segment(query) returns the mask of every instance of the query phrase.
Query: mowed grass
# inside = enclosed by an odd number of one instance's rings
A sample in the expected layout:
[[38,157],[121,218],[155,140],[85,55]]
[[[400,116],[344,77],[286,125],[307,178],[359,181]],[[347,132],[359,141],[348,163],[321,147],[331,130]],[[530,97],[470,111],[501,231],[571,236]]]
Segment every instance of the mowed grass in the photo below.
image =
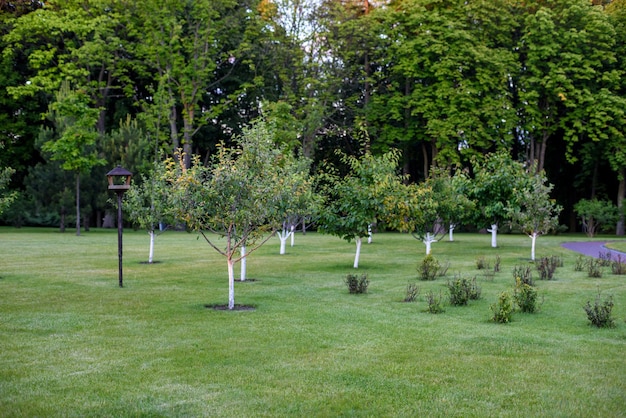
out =
[[[77,236],[48,229],[0,229],[0,417],[57,416],[310,416],[549,417],[626,416],[626,277],[606,273],[595,280],[573,270],[577,254],[561,248],[560,242],[588,240],[582,235],[538,238],[537,257],[559,255],[564,262],[552,281],[540,281],[534,273],[542,304],[538,314],[515,313],[512,324],[493,324],[490,309],[501,291],[513,289],[513,266],[529,265],[530,239],[521,235],[499,235],[498,248],[491,248],[489,235],[456,234],[454,242],[433,243],[433,256],[450,264],[447,277],[431,282],[417,281],[417,266],[424,256],[425,246],[408,235],[390,233],[376,234],[372,244],[363,244],[359,273],[367,273],[371,281],[367,295],[349,295],[343,278],[353,270],[354,244],[314,233],[296,235],[296,245],[281,257],[277,237],[248,258],[248,283],[236,283],[235,303],[255,306],[253,311],[224,312],[205,308],[206,304],[227,303],[228,290],[225,260],[194,234],[168,232],[156,239],[156,264],[147,265],[148,237],[144,232],[124,231],[124,289],[117,286],[117,233],[112,230],[93,230]],[[446,305],[444,314],[426,314],[425,294],[431,290],[448,298],[446,283],[456,276],[476,277],[483,297],[462,308]],[[603,296],[613,295],[616,328],[598,329],[589,325],[582,306],[600,291]],[[475,267],[478,256],[493,264],[498,254],[502,271],[491,277]],[[418,283],[422,292],[415,303],[403,303],[408,282]]]

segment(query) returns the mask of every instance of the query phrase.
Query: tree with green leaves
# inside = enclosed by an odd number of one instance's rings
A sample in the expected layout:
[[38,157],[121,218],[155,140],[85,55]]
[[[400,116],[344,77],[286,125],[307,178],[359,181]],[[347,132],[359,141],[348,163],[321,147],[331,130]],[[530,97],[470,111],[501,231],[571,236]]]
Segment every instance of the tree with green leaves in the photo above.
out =
[[491,244],[493,248],[497,247],[497,233],[499,226],[508,218],[510,210],[509,203],[515,201],[514,197],[520,180],[527,176],[523,164],[513,160],[507,152],[500,152],[486,155],[484,160],[474,159],[473,164],[474,176],[470,193],[471,199],[476,202],[477,210],[474,217],[474,221],[477,226],[490,226],[491,238]]
[[[201,235],[210,246],[227,259],[229,286],[228,309],[235,309],[234,284],[234,264],[250,254],[270,239],[283,222],[284,213],[280,209],[290,197],[291,189],[286,186],[293,161],[291,157],[275,146],[265,122],[257,122],[245,129],[238,139],[238,147],[231,148],[221,145],[211,164],[206,166],[201,163],[198,156],[194,156],[190,167],[185,166],[183,157],[177,161],[171,158],[165,162],[165,177],[170,185],[170,203],[173,216]],[[214,238],[225,238],[225,246],[221,247]],[[237,255],[243,245],[249,250]]]
[[47,154],[52,161],[59,161],[64,170],[74,173],[75,177],[76,215],[76,234],[80,236],[80,182],[81,174],[88,173],[93,167],[106,163],[103,159],[99,158],[95,147],[98,136],[96,125],[99,111],[90,106],[90,101],[84,91],[72,89],[69,82],[63,82],[56,96],[56,101],[50,104],[47,116],[55,128],[44,128],[40,134],[41,150]]
[[147,175],[141,175],[141,181],[139,182],[134,178],[130,189],[124,194],[123,199],[124,211],[134,224],[148,232],[150,240],[149,245],[148,264],[153,264],[155,240],[159,233],[164,231],[169,223],[168,212],[168,194],[169,190],[165,181],[163,169],[163,164],[155,164],[154,169]]
[[356,252],[353,267],[358,268],[361,249],[362,239],[370,234],[368,227],[379,219],[389,218],[386,209],[385,200],[389,193],[400,185],[403,180],[397,173],[400,153],[396,150],[391,150],[383,155],[375,156],[368,152],[359,158],[341,153],[341,160],[348,168],[348,173],[344,176],[339,175],[336,171],[330,168],[322,175],[324,204],[318,222],[318,231],[337,236],[349,242],[356,240]]
[[509,203],[506,208],[512,227],[518,228],[531,238],[531,260],[535,262],[535,254],[537,236],[546,234],[558,228],[558,217],[562,209],[550,196],[554,185],[548,183],[544,172],[534,173],[533,169],[527,176],[519,181],[519,186],[515,189],[512,200]]
[[618,217],[617,207],[611,202],[607,200],[600,200],[596,198],[592,199],[582,199],[574,205],[574,209],[581,221],[583,227],[583,231],[590,237],[594,237],[600,231],[612,228]]
[[10,181],[11,177],[15,172],[15,170],[9,167],[0,170],[0,215],[6,210],[15,199],[17,195],[17,191],[8,191],[8,185]]

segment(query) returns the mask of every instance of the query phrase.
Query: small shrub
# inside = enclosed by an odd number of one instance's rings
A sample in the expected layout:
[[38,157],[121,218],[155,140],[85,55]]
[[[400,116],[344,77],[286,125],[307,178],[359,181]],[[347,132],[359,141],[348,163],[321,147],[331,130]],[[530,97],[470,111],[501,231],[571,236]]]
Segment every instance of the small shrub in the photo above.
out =
[[574,269],[576,271],[583,271],[586,269],[588,262],[587,257],[583,256],[584,255],[579,255],[576,259]]
[[404,302],[413,302],[416,300],[420,293],[420,288],[414,283],[408,283],[407,286],[406,291],[406,295],[404,299]]
[[513,270],[513,277],[515,280],[519,280],[524,283],[530,286],[534,286],[534,283],[532,275],[532,268],[529,266],[515,266]]
[[539,271],[541,280],[552,280],[557,267],[562,266],[562,260],[557,256],[552,256],[550,257],[542,257],[536,264],[537,270]]
[[442,304],[442,296],[440,292],[438,296],[431,290],[426,296],[427,301],[428,305],[426,310],[428,313],[435,314],[443,313],[445,311]]
[[590,301],[587,301],[586,305],[583,307],[591,324],[599,328],[608,327],[612,327],[615,325],[612,316],[612,309],[614,305],[611,295],[606,300],[602,300],[599,290],[593,306]]
[[367,289],[369,284],[369,280],[367,274],[358,275],[354,274],[347,274],[345,281],[351,294],[356,294],[367,293]]
[[421,280],[435,280],[439,273],[440,269],[440,265],[438,261],[435,257],[430,254],[428,254],[422,261],[418,268],[420,275]]
[[607,267],[611,265],[612,261],[612,256],[611,251],[608,251],[604,252],[600,252],[598,255],[599,264],[603,267]]
[[534,313],[537,309],[537,298],[538,294],[536,288],[528,284],[521,281],[518,277],[516,280],[516,285],[514,291],[514,299],[521,312],[530,313]]
[[438,274],[436,274],[440,277],[442,277],[446,275],[448,270],[450,266],[450,262],[446,262],[443,264],[441,264],[438,270]]
[[484,256],[479,256],[476,261],[476,266],[478,270],[486,269],[490,269],[490,265],[488,261],[486,260]]
[[587,265],[587,269],[588,277],[593,278],[601,278],[602,276],[602,263],[599,259],[595,259],[591,258],[590,260],[589,258]]
[[491,310],[493,313],[492,321],[499,323],[506,323],[510,322],[512,317],[513,309],[512,299],[509,292],[505,291],[500,294],[497,303],[491,305]]
[[495,272],[499,272],[500,270],[501,261],[501,257],[498,255],[496,255],[494,264],[494,268],[493,271]]
[[625,275],[626,273],[626,259],[622,259],[622,258],[621,254],[618,254],[615,260],[614,259],[611,265],[612,273],[615,275]]
[[448,287],[450,294],[450,304],[456,306],[468,305],[467,304],[469,300],[476,300],[480,298],[481,290],[476,283],[476,278],[473,278],[471,281],[465,278],[458,278],[453,281],[448,283]]

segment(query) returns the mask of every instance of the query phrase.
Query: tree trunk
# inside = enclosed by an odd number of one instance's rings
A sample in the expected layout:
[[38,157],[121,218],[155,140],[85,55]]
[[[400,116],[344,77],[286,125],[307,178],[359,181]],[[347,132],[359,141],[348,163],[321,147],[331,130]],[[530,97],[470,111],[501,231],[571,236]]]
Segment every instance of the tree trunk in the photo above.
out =
[[368,224],[368,244],[371,244],[372,242],[372,225],[370,224]]
[[426,246],[426,255],[432,254],[431,253],[431,244],[433,241],[430,233],[427,233],[426,236],[425,240],[423,241]]
[[153,263],[154,245],[155,238],[155,234],[154,230],[150,230],[152,231],[149,231],[150,238],[149,251],[148,263],[151,264]]
[[617,198],[617,204],[619,216],[618,221],[616,227],[616,235],[621,236],[625,236],[625,228],[624,199],[626,199],[626,168],[622,168],[620,172],[618,189]]
[[76,235],[80,237],[80,173],[77,173],[76,176]]
[[362,241],[361,237],[357,237],[356,240],[356,252],[353,266],[355,269],[358,268],[360,254]]
[[488,229],[488,232],[491,232],[491,244],[492,248],[496,248],[497,246],[497,231],[498,227],[497,224],[492,224],[491,227],[491,229]]
[[242,244],[241,249],[241,264],[240,279],[242,282],[246,280],[247,268],[246,246]]
[[537,234],[538,233],[534,232],[530,235],[531,241],[531,261],[535,261],[535,254]]
[[295,243],[295,225],[292,225],[291,228],[291,247],[294,247]]
[[450,224],[449,227],[449,241],[454,241],[453,233],[455,228],[455,224]]
[[279,253],[280,255],[284,255],[286,251],[286,242],[290,235],[294,235],[293,234],[292,232],[288,232],[283,228],[282,232],[277,232],[277,235],[280,241],[280,248]]
[[230,310],[234,309],[234,268],[233,263],[232,254],[229,254],[227,258],[228,269],[229,281],[229,286],[228,307]]

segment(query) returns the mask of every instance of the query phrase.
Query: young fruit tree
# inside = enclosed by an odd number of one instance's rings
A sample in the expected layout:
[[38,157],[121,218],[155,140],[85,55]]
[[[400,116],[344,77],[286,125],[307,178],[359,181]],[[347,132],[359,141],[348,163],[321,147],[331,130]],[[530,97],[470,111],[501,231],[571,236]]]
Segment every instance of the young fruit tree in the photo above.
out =
[[512,160],[508,153],[504,152],[486,154],[485,160],[473,159],[474,177],[470,191],[470,198],[476,202],[477,209],[475,213],[474,220],[477,226],[485,226],[489,223],[491,228],[486,230],[491,233],[491,244],[493,248],[497,247],[497,233],[499,226],[503,221],[507,220],[509,216],[507,206],[509,201],[514,201],[514,196],[518,180],[527,176],[522,163]]
[[607,200],[600,200],[593,198],[595,199],[582,199],[574,205],[574,210],[581,220],[583,230],[589,237],[593,237],[600,231],[608,228],[612,228],[619,218],[618,209],[613,203]]
[[149,247],[148,264],[153,264],[155,239],[160,233],[165,230],[162,225],[168,225],[168,190],[167,185],[164,179],[164,166],[159,164],[150,172],[148,176],[141,176],[141,182],[136,182],[134,178],[132,186],[123,196],[124,211],[135,225],[147,231],[149,235]]
[[[176,159],[168,159],[165,163],[165,177],[171,186],[170,202],[174,217],[185,223],[191,229],[198,232],[211,247],[226,258],[229,284],[228,309],[235,309],[234,280],[234,265],[269,240],[283,221],[283,214],[279,209],[289,197],[290,189],[285,186],[294,160],[276,147],[264,122],[257,122],[244,130],[238,140],[239,148],[228,148],[222,144],[210,165],[206,166],[201,164],[198,156],[192,157],[192,164],[187,168],[181,155]],[[225,238],[225,246],[220,246],[215,238]],[[241,252],[241,246],[247,246],[248,251]]]
[[279,212],[282,213],[283,218],[282,227],[276,233],[280,242],[280,247],[279,254],[282,255],[286,253],[286,242],[291,237],[291,246],[294,247],[294,234],[297,227],[305,222],[305,220],[314,218],[319,210],[321,202],[319,195],[314,191],[313,177],[309,174],[310,168],[310,161],[304,159],[300,159],[284,168],[290,170],[284,177],[284,185],[287,191],[287,198],[280,202]]
[[424,184],[408,184],[398,183],[393,189],[384,199],[385,211],[384,223],[391,228],[404,232],[412,233],[413,237],[425,243],[427,255],[431,253],[431,244],[437,241],[443,236],[442,231],[444,231],[439,223],[440,218],[438,214],[439,204],[431,187]]
[[425,185],[432,190],[433,196],[437,203],[437,218],[431,227],[433,233],[443,233],[445,228],[448,228],[449,241],[454,241],[453,230],[473,212],[475,205],[473,201],[468,197],[468,191],[471,184],[464,171],[456,170],[452,175],[448,169],[433,166],[428,177],[425,181]]
[[392,190],[402,183],[402,177],[396,173],[400,154],[398,150],[392,150],[380,156],[375,156],[368,152],[360,158],[341,154],[341,161],[347,165],[349,171],[345,176],[341,176],[331,168],[327,168],[321,178],[324,200],[318,223],[318,230],[323,233],[335,235],[349,242],[356,240],[356,250],[353,267],[358,268],[361,249],[362,239],[368,236],[368,227],[378,219],[386,217],[384,200]]
[[515,190],[513,198],[507,208],[511,224],[513,228],[518,228],[532,239],[531,250],[531,260],[535,262],[535,256],[536,240],[539,235],[546,234],[558,227],[558,217],[562,209],[562,207],[549,197],[554,185],[548,183],[543,171],[534,175],[534,169],[531,174],[527,174],[525,178],[520,179],[520,187]]

